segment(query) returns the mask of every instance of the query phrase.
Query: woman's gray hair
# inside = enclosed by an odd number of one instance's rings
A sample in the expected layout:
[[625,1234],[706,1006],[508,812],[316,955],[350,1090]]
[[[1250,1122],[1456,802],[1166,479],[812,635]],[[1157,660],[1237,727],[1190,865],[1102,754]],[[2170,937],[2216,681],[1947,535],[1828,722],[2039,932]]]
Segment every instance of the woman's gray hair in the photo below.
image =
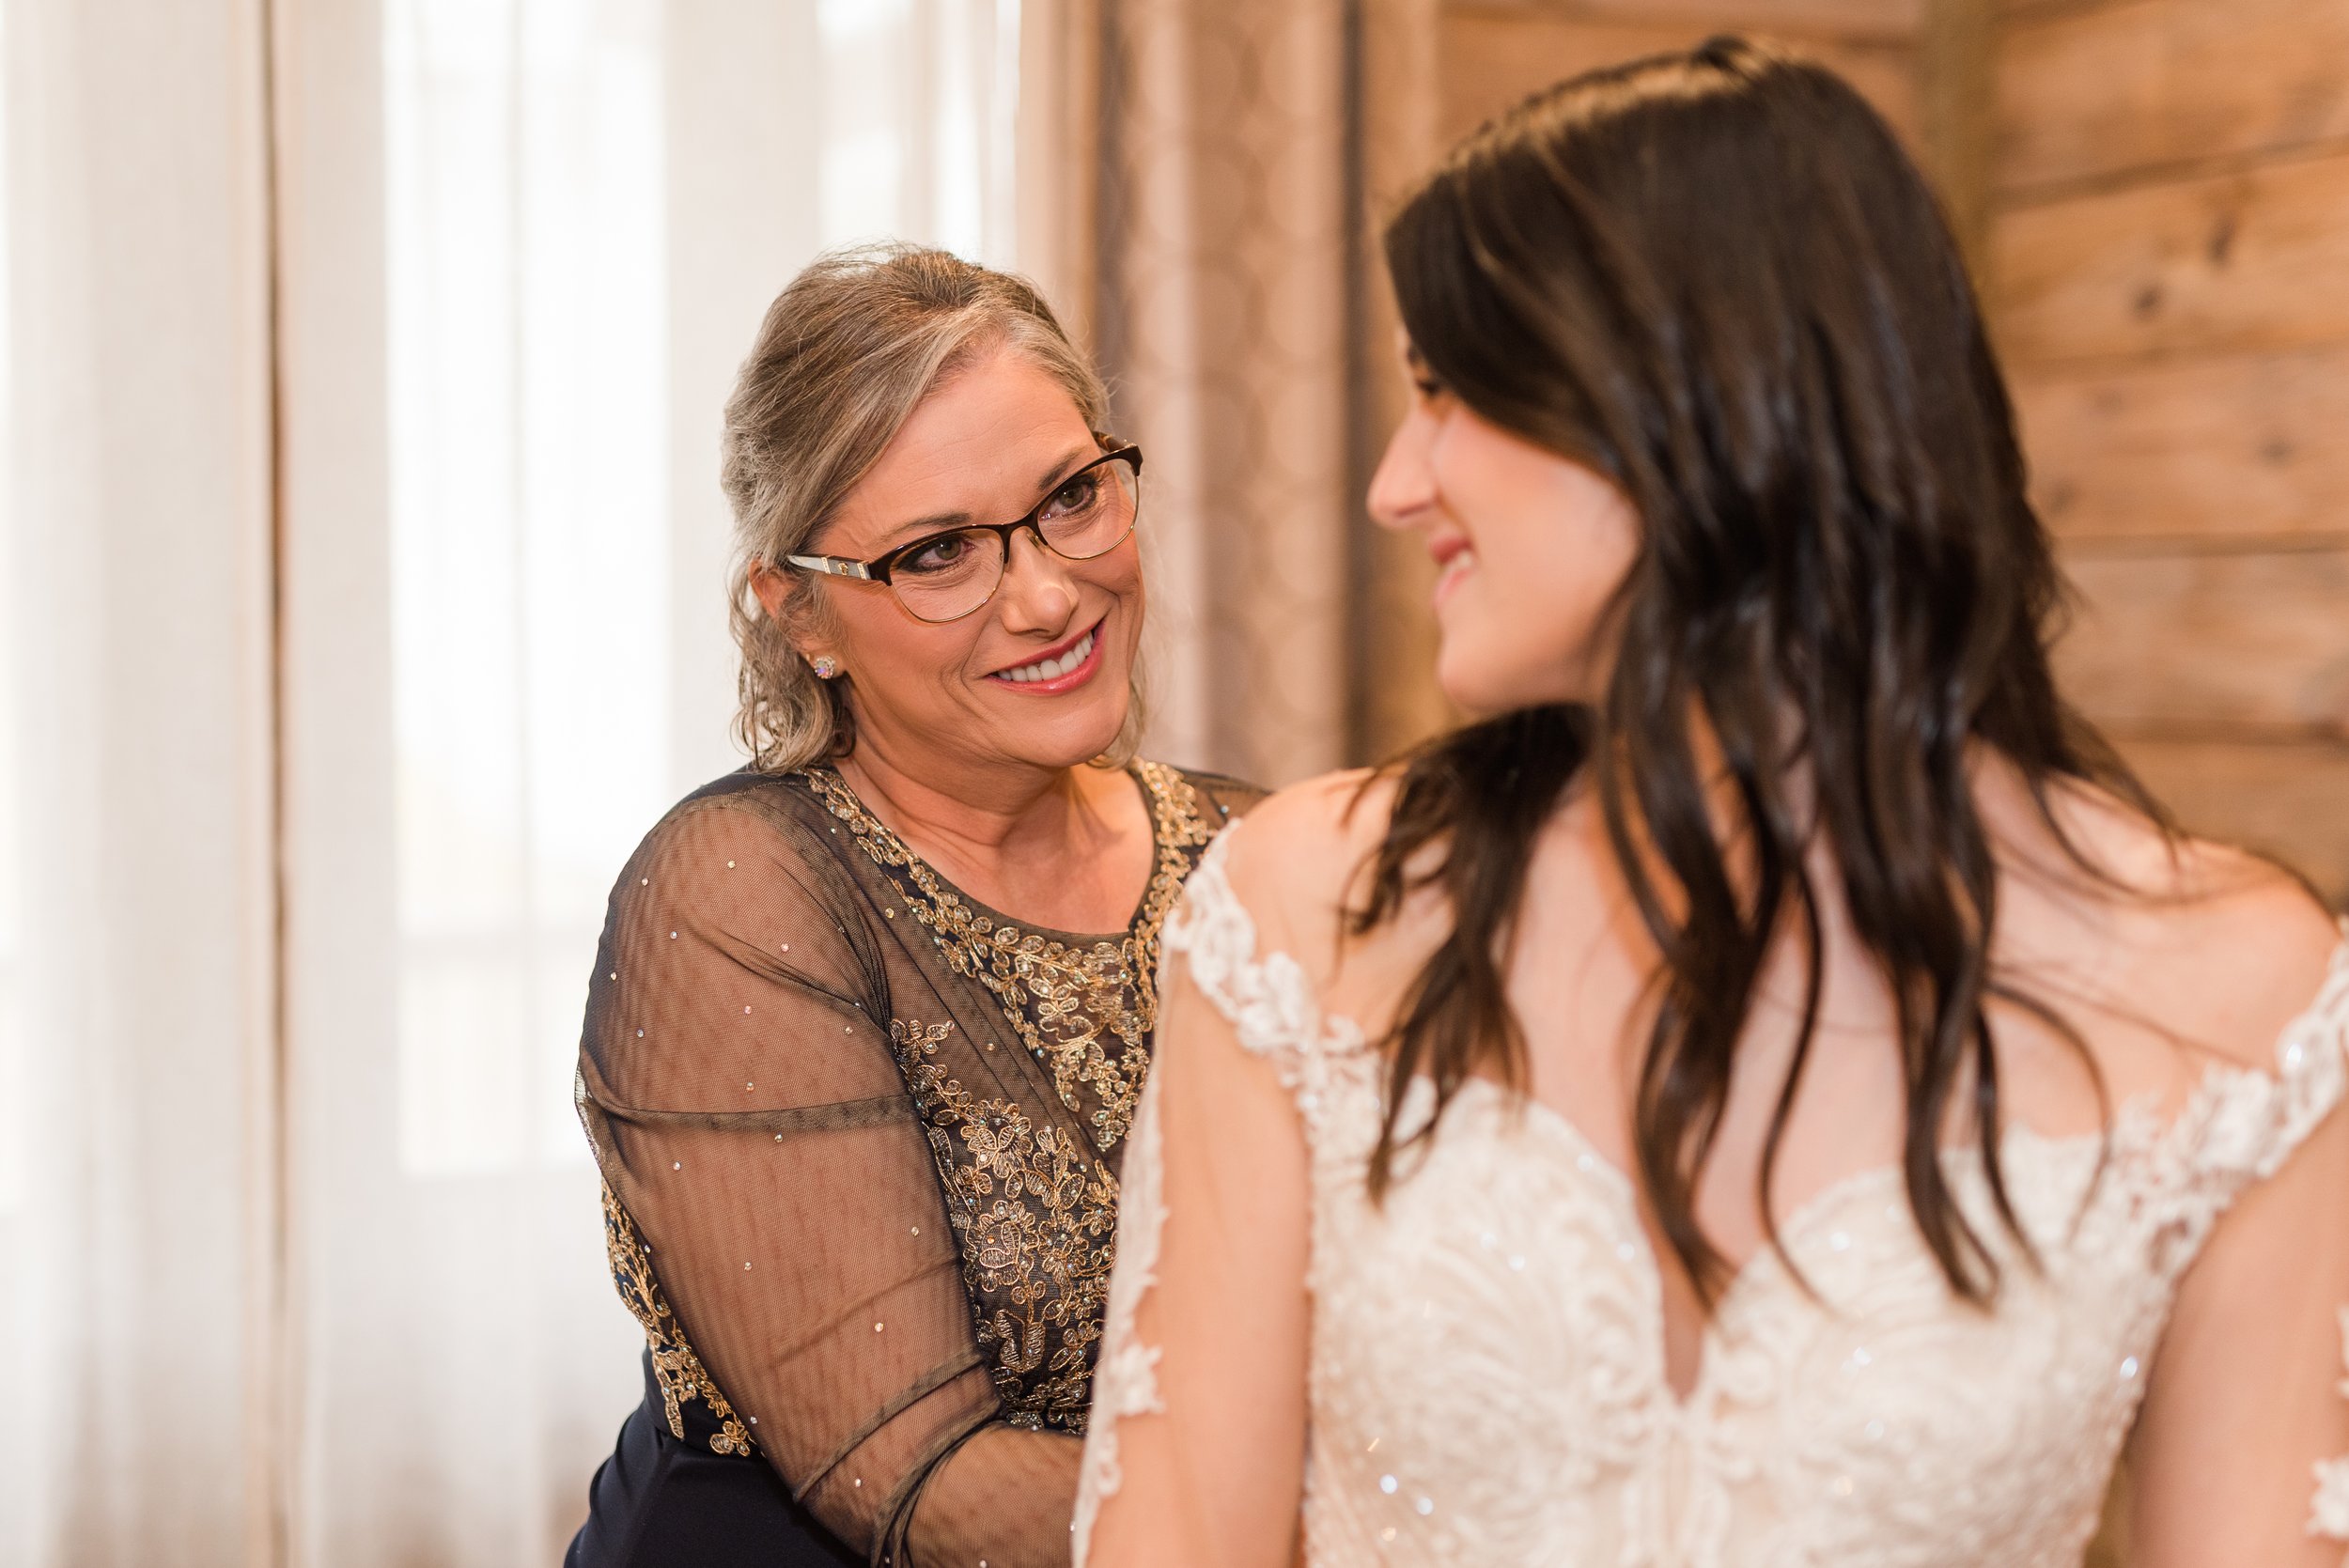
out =
[[[795,577],[783,619],[800,628],[823,626],[823,589],[781,560],[803,550],[928,394],[987,349],[1003,345],[1025,356],[1065,387],[1093,431],[1104,430],[1108,401],[1100,380],[1030,283],[933,248],[892,244],[828,253],[801,272],[770,305],[725,409],[721,480],[735,519],[729,622],[741,655],[735,735],[760,771],[785,771],[848,752],[854,737],[844,682],[818,680],[777,620],[767,615],[753,588],[753,570],[762,564]],[[1107,761],[1130,758],[1142,719],[1139,670],[1128,722]]]

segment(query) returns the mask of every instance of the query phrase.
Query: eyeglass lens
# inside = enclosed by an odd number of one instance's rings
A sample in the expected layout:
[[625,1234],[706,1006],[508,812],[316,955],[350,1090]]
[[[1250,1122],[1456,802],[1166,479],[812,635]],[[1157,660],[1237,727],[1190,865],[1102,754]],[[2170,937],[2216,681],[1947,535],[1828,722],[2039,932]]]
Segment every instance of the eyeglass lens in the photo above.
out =
[[[976,528],[939,536],[890,562],[890,584],[912,614],[928,621],[951,620],[975,611],[992,596],[1005,570],[1006,542],[1003,533]],[[1116,458],[1094,465],[1070,477],[1035,513],[1035,529],[1047,546],[1066,559],[1082,560],[1101,555],[1122,543],[1134,528],[1139,509],[1139,473],[1130,458]]]

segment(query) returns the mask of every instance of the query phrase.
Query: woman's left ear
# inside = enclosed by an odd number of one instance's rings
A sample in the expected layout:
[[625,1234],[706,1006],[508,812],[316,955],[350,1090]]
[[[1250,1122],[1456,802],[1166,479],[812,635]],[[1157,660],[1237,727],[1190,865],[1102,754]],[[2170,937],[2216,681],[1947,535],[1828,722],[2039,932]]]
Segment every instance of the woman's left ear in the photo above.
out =
[[751,567],[749,580],[753,592],[770,620],[780,626],[783,620],[783,609],[791,592],[792,582],[788,575],[762,563]]

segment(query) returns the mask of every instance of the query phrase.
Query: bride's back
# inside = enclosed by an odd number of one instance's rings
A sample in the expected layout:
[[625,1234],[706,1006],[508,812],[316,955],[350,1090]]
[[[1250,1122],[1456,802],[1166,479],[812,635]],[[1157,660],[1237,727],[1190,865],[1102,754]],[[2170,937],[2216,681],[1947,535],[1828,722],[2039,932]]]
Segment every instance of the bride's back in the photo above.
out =
[[[2342,937],[2301,882],[2274,864],[2222,846],[2171,834],[2122,803],[2086,787],[2062,787],[2050,798],[2052,824],[2011,768],[1989,758],[1975,769],[1977,803],[1998,844],[1999,913],[1989,944],[1994,977],[2007,996],[1987,1004],[1999,1087],[2000,1129],[2061,1140],[2100,1137],[2123,1107],[2169,1119],[2216,1067],[2272,1071],[2284,1032],[2317,998]],[[1874,954],[1853,935],[1828,846],[1810,857],[1820,901],[1820,988],[1810,1047],[1793,1073],[1804,1012],[1808,939],[1792,919],[1773,944],[1737,1044],[1730,1085],[1696,1193],[1695,1218],[1735,1275],[1771,1244],[1772,1231],[1843,1183],[1901,1167],[1908,1109],[1895,1001]],[[1660,955],[1617,862],[1594,795],[1584,788],[1559,805],[1532,843],[1514,939],[1501,970],[1524,1046],[1524,1079],[1511,1088],[1568,1124],[1617,1172],[1640,1169],[1633,1126],[1641,1062],[1657,1013]],[[1352,919],[1393,807],[1393,782],[1354,773],[1275,798],[1234,882],[1279,912],[1267,921],[1306,965],[1325,1008],[1378,1040],[1392,1032],[1414,981],[1455,923],[1440,885],[1416,887],[1394,917],[1361,931]],[[1707,1307],[1649,1214],[1641,1218],[1663,1277],[1667,1370],[1683,1394],[1694,1380]],[[1969,1161],[1983,1142],[1968,1079],[1952,1097],[1942,1144]],[[1769,1134],[1790,1078],[1796,1079],[1774,1151]]]
[[[2019,783],[1984,762],[1980,802],[2000,846],[1994,979],[2023,1001],[1991,1002],[2003,1205],[1980,1154],[1983,1129],[1954,1111],[1937,1163],[1995,1280],[1968,1300],[1923,1241],[1905,1161],[1910,1119],[1897,1009],[1831,895],[1822,899],[1821,985],[1810,1051],[1774,1154],[1776,1240],[1762,1223],[1763,1168],[1808,988],[1798,939],[1774,948],[1746,1023],[1693,1212],[1726,1264],[1704,1300],[1657,1227],[1634,1130],[1660,959],[1590,800],[1572,793],[1534,832],[1516,933],[1498,968],[1522,1035],[1523,1094],[1470,1073],[1438,1110],[1429,1079],[1392,1075],[1392,1030],[1458,921],[1441,886],[1419,884],[1385,920],[1361,929],[1365,872],[1393,825],[1393,783],[1346,775],[1283,792],[1210,852],[1167,939],[1179,961],[1149,1130],[1130,1166],[1120,1271],[1160,1276],[1142,1312],[1112,1298],[1103,1395],[1110,1415],[1165,1410],[1121,1439],[1143,1468],[1166,1441],[1214,1453],[1171,1467],[1244,1519],[1262,1469],[1292,1441],[1259,1411],[1267,1343],[1303,1331],[1304,1559],[1312,1564],[1619,1561],[1708,1568],[2077,1566],[2117,1452],[2133,1429],[2139,1482],[2133,1564],[2328,1561],[2314,1535],[2349,1533],[2349,1473],[2329,1459],[2349,1433],[2327,1371],[2348,1275],[2336,1199],[2349,1173],[2349,1126],[2336,1111],[2349,1075],[2349,960],[2315,903],[2287,876],[2222,848],[2170,837],[2086,790],[2050,798],[2060,839]],[[1291,1102],[1304,1153],[1296,1175],[1258,1102],[1268,1092]],[[1290,1320],[1281,1271],[1251,1272],[1266,1257],[1299,1259],[1310,1309]],[[1185,1550],[1252,1562],[1232,1537],[1171,1535]],[[1368,1178],[1381,1141],[1399,1145],[1381,1191]],[[1222,1373],[1246,1385],[1244,1401],[1198,1387]]]

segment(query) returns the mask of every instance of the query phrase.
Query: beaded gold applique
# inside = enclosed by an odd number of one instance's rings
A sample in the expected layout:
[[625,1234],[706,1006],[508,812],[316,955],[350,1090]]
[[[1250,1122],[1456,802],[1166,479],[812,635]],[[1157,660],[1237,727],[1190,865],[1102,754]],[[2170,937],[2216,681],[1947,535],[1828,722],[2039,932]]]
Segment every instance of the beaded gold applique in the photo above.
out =
[[[977,1099],[932,1059],[954,1025],[891,1020],[891,1045],[928,1136],[961,1258],[977,1343],[1014,1426],[1084,1433],[1096,1346],[1114,1261],[1117,1178],[1060,1128],[1037,1126],[1014,1099]],[[1135,921],[1122,940],[1076,949],[973,912],[827,768],[801,775],[888,877],[957,973],[977,980],[996,998],[1015,1036],[1050,1071],[1058,1098],[1079,1116],[1088,1088],[1099,1104],[1088,1118],[1098,1151],[1112,1150],[1128,1131],[1148,1066],[1161,927],[1202,848],[1213,838],[1192,785],[1174,768],[1142,761],[1134,767],[1151,803],[1156,854],[1153,876]],[[615,1288],[645,1329],[672,1435],[684,1438],[683,1404],[701,1398],[721,1426],[708,1444],[718,1454],[753,1454],[756,1440],[707,1373],[661,1293],[640,1234],[608,1185],[602,1192],[608,1248]]]
[[719,1454],[746,1456],[754,1452],[754,1440],[746,1426],[706,1371],[680,1327],[657,1281],[647,1250],[624,1206],[606,1184],[601,1190],[609,1263],[617,1293],[645,1330],[670,1432],[681,1441],[686,1436],[681,1405],[697,1398],[706,1403],[721,1429],[709,1438],[709,1448]]
[[1117,1189],[1116,1179],[1074,1139],[1050,1125],[1037,1126],[1013,1099],[978,1099],[934,1061],[935,1052],[955,1026],[892,1019],[891,1043],[932,1143],[959,1250],[977,1338],[1013,1425],[1083,1433],[1090,1396],[1090,1351],[1097,1340],[1112,1262]]
[[1123,939],[1078,949],[975,912],[887,827],[873,816],[834,770],[819,768],[803,773],[819,798],[897,886],[916,919],[930,929],[954,971],[978,980],[995,996],[1016,1035],[1051,1073],[1057,1095],[1072,1112],[1084,1115],[1080,1087],[1091,1089],[1098,1106],[1089,1115],[1096,1146],[1104,1153],[1115,1146],[1129,1126],[1149,1065],[1148,1039],[1155,1022],[1159,929],[1200,850],[1211,838],[1192,787],[1177,770],[1146,760],[1134,766],[1152,805],[1157,862],[1141,909]]
[[1160,926],[1211,832],[1203,820],[1196,792],[1178,771],[1144,761],[1135,768],[1151,803],[1156,854],[1153,877],[1132,926],[1121,940],[1076,947],[1005,924],[973,910],[828,770],[808,774],[818,796],[882,870],[957,972],[978,981],[995,997],[1017,1038],[1050,1070],[1058,1099],[1089,1123],[1095,1147],[1031,1116],[1015,1099],[977,1097],[936,1062],[936,1051],[955,1026],[892,1020],[892,1047],[930,1141],[962,1260],[977,1340],[1013,1425],[1082,1433],[1089,1406],[1092,1369],[1114,1254],[1117,1182],[1098,1158],[1127,1134],[1148,1066]]

